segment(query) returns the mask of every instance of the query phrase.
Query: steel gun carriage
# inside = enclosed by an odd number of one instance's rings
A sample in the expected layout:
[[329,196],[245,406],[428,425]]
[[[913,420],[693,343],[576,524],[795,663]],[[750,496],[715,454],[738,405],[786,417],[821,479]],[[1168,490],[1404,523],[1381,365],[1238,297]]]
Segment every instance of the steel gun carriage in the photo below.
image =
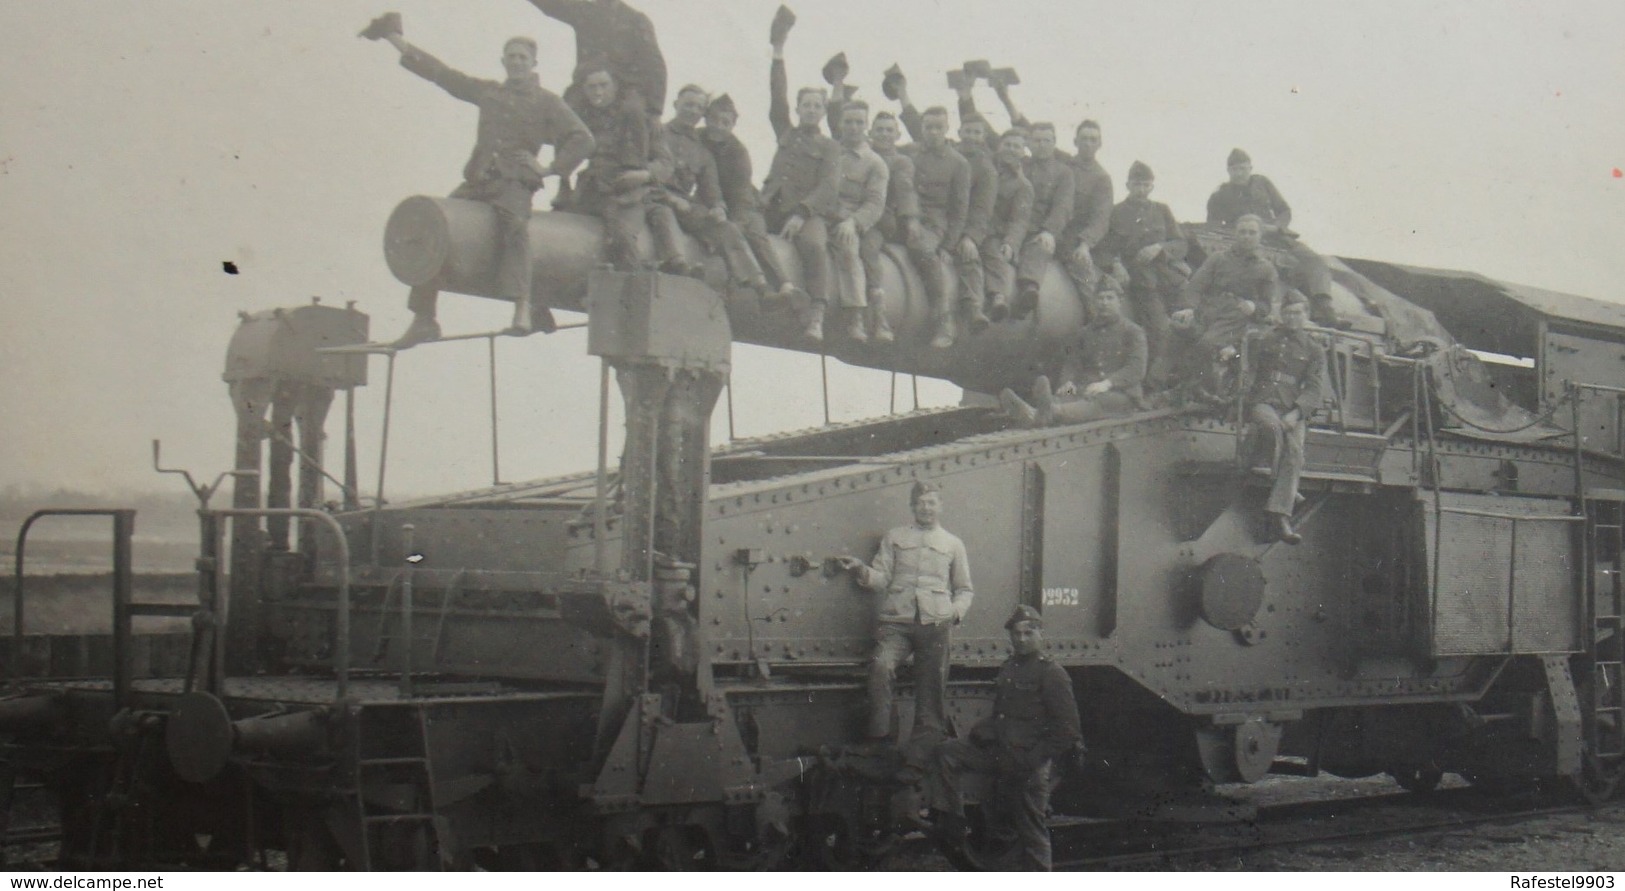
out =
[[[883,760],[847,749],[861,735],[874,606],[833,558],[870,555],[917,479],[941,482],[977,571],[979,597],[955,638],[947,711],[960,735],[989,711],[1005,616],[1020,602],[1042,610],[1051,654],[1071,672],[1095,764],[1062,784],[1056,809],[1105,815],[1156,801],[1203,801],[1203,785],[1256,781],[1270,773],[1391,774],[1409,789],[1430,789],[1447,770],[1499,789],[1558,782],[1593,800],[1612,796],[1625,759],[1621,561],[1625,506],[1618,371],[1625,312],[1609,304],[1447,273],[1365,261],[1329,261],[1342,328],[1318,330],[1331,346],[1332,399],[1309,435],[1296,549],[1268,541],[1259,515],[1264,492],[1237,466],[1240,406],[1201,413],[1162,409],[1071,427],[1013,431],[983,406],[928,410],[712,447],[707,437],[735,340],[796,349],[794,314],[691,278],[599,270],[596,219],[538,213],[530,225],[541,291],[555,308],[588,312],[589,347],[626,402],[626,451],[592,472],[397,503],[366,499],[355,470],[353,420],[341,461],[323,454],[325,420],[335,396],[367,384],[365,315],[317,305],[245,317],[228,353],[226,380],[239,415],[230,509],[209,507],[213,486],[198,486],[202,546],[192,632],[163,638],[133,633],[127,550],[133,515],[114,522],[119,564],[110,659],[67,660],[25,624],[24,531],[18,548],[19,616],[0,713],[8,772],[43,775],[61,801],[64,867],[252,866],[281,850],[290,868],[775,867],[801,857],[852,868],[885,851],[905,825],[909,796]],[[1065,275],[1050,270],[1035,321],[1002,324],[947,351],[929,349],[924,298],[908,264],[894,254],[885,284],[897,344],[828,347],[850,363],[945,378],[982,394],[1025,381],[1056,363],[1081,315]],[[493,225],[479,204],[413,197],[391,219],[385,248],[403,282],[485,294]],[[895,723],[906,738],[913,706],[905,678]]]

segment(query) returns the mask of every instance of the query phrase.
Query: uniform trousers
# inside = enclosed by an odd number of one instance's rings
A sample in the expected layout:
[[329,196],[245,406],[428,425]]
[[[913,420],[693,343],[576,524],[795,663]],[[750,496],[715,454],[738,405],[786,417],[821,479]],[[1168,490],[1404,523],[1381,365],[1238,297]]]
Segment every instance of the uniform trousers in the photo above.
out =
[[658,215],[651,209],[650,221],[660,254],[664,258],[683,256],[681,232],[685,231],[704,242],[708,247],[721,253],[729,272],[731,282],[735,284],[747,284],[762,276],[761,268],[756,263],[739,228],[731,222],[716,219],[707,208],[691,201],[685,211],[660,205],[669,212]]
[[1274,475],[1272,488],[1265,507],[1266,512],[1290,517],[1295,505],[1304,458],[1306,427],[1301,410],[1294,408],[1283,412],[1273,405],[1261,402],[1251,405],[1250,418],[1273,451],[1265,457],[1270,460]]
[[1043,245],[1039,233],[1029,236],[1021,246],[1016,278],[1019,287],[1024,289],[1029,286],[1036,288],[1041,286],[1049,264],[1056,254],[1054,249],[1046,250]]
[[1053,424],[1076,424],[1111,417],[1122,417],[1133,413],[1136,408],[1135,400],[1125,393],[1112,390],[1097,395],[1083,396],[1065,401],[1056,400],[1053,404]]
[[[830,299],[830,288],[832,273],[829,251],[829,236],[828,225],[822,216],[803,217],[805,221],[793,240],[793,244],[800,259],[807,293],[814,302],[828,303]],[[766,222],[769,231],[781,231],[793,214],[774,210],[767,215]]]
[[925,217],[909,236],[907,245],[909,256],[923,281],[933,316],[939,316],[949,312],[947,301],[947,276],[942,255],[944,234],[940,224]]
[[850,244],[844,244],[832,234],[829,240],[829,247],[839,303],[844,308],[866,308],[868,290],[866,270],[861,253],[862,238],[868,233],[860,231]]
[[793,283],[793,279],[775,250],[770,239],[763,213],[756,209],[732,209],[730,219],[739,231],[748,247],[751,265],[746,267],[747,273],[761,273],[774,288],[782,288],[785,283]]
[[875,631],[876,649],[870,665],[868,681],[869,707],[868,735],[873,738],[890,736],[896,669],[912,653],[914,664],[915,714],[912,735],[918,737],[924,732],[935,733],[939,739],[946,735],[945,700],[952,623],[929,624],[881,621]]
[[877,224],[864,232],[859,243],[859,253],[864,272],[866,285],[866,296],[872,304],[882,290],[884,270],[881,257],[884,243],[902,243],[902,234],[895,218],[888,211]]
[[[1005,243],[1002,235],[991,235],[984,239],[980,247],[981,260],[985,290],[989,296],[997,295],[1007,298],[1014,295],[1015,281],[1015,266],[1001,255],[1000,249]],[[980,290],[972,294],[981,295]]]
[[1003,758],[997,744],[984,746],[967,739],[951,739],[937,749],[935,768],[927,779],[928,802],[934,809],[964,816],[963,784],[966,773],[984,774],[990,781],[990,793],[981,806],[992,841],[1002,846],[1014,843],[1020,852],[1020,869],[1042,871],[1051,870],[1051,842],[1046,820],[1050,790],[1051,763],[1047,761],[1034,770],[1023,770],[1011,764],[1013,760],[1007,753]]
[[[465,181],[451,193],[450,198],[481,201],[493,207],[497,221],[498,259],[496,296],[517,302],[531,299],[532,267],[528,227],[531,215],[532,199],[535,189],[512,178],[498,177],[478,182]],[[409,291],[408,308],[415,314],[435,315],[439,290],[431,287],[416,286]]]

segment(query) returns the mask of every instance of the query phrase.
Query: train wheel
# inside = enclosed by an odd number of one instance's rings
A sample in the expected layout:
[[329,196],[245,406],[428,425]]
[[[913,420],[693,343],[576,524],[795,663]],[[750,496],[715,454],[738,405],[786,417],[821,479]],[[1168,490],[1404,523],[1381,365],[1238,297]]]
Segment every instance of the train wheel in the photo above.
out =
[[1410,766],[1390,768],[1387,772],[1401,787],[1410,792],[1418,794],[1425,794],[1436,790],[1442,780],[1444,771],[1430,764],[1419,766]]

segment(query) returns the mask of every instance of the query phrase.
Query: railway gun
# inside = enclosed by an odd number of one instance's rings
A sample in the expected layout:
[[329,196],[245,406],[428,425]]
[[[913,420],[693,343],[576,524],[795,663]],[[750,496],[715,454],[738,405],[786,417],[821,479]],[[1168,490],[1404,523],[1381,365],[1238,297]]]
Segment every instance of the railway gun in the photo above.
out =
[[[874,607],[833,558],[870,555],[885,529],[906,522],[907,489],[919,479],[943,484],[950,527],[966,542],[980,593],[954,638],[947,713],[958,735],[991,711],[993,673],[1008,651],[1000,625],[1017,603],[1042,610],[1050,653],[1072,674],[1093,764],[1062,783],[1054,807],[1068,814],[1151,813],[1272,773],[1391,774],[1409,789],[1430,789],[1447,770],[1500,789],[1557,781],[1594,800],[1612,795],[1625,762],[1621,558],[1625,505],[1621,404],[1625,309],[1452,272],[1327,258],[1338,325],[1316,329],[1330,346],[1332,395],[1308,437],[1297,548],[1270,540],[1261,511],[1265,490],[1241,465],[1241,402],[1198,411],[1167,406],[1088,424],[1019,431],[983,404],[931,409],[712,446],[709,418],[728,379],[732,341],[803,350],[795,309],[725,288],[721,261],[690,245],[706,279],[601,269],[597,219],[539,212],[530,223],[538,289],[553,307],[587,314],[588,352],[601,360],[605,422],[612,375],[626,407],[625,451],[589,472],[398,502],[362,496],[352,407],[372,353],[387,356],[386,430],[395,361],[434,361],[432,344],[404,356],[367,342],[365,314],[314,304],[243,317],[223,375],[238,413],[230,508],[211,506],[214,484],[189,482],[200,500],[199,602],[180,610],[132,601],[129,511],[115,511],[114,631],[105,642],[28,634],[24,531],[19,535],[17,623],[8,644],[3,791],[18,774],[43,776],[60,800],[63,867],[264,866],[279,851],[289,869],[664,867],[765,868],[805,861],[854,868],[887,851],[917,805],[887,756],[860,752]],[[1036,316],[931,350],[929,306],[905,254],[888,247],[885,289],[895,344],[832,342],[821,349],[847,363],[949,380],[982,395],[1054,370],[1083,316],[1066,275],[1051,268]],[[418,197],[403,202],[387,225],[386,258],[403,283],[489,296],[494,223],[484,204]],[[323,431],[338,393],[347,405],[343,455],[330,461]],[[191,619],[186,634],[135,634],[134,619],[161,612]],[[904,677],[895,722],[906,741],[913,703]],[[1223,237],[1193,226],[1198,248],[1217,250]]]

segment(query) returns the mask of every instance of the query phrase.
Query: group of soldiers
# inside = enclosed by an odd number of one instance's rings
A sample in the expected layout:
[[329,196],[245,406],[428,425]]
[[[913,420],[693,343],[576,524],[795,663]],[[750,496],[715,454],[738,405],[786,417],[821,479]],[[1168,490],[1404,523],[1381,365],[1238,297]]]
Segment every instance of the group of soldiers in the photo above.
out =
[[[542,88],[535,73],[538,46],[528,37],[504,43],[502,82],[463,75],[407,41],[399,14],[380,15],[360,35],[394,45],[403,66],[480,109],[477,141],[454,196],[492,205],[499,234],[497,296],[514,301],[513,332],[554,331],[551,311],[533,297],[528,224],[534,195],[551,176],[560,178],[555,206],[604,220],[606,261],[623,268],[640,267],[634,233],[646,223],[655,240],[655,266],[670,274],[697,275],[681,250],[684,231],[723,255],[732,285],[805,309],[804,335],[822,342],[833,303],[851,341],[890,342],[881,254],[886,243],[903,246],[935,312],[930,345],[943,349],[1000,321],[1033,315],[1049,263],[1058,262],[1084,305],[1085,322],[1055,385],[1040,375],[1028,402],[1006,389],[999,401],[1016,423],[1035,426],[1125,415],[1147,406],[1148,391],[1174,385],[1199,388],[1252,342],[1257,358],[1247,414],[1266,445],[1257,469],[1276,480],[1266,507],[1279,540],[1300,541],[1291,525],[1306,426],[1321,404],[1326,379],[1326,351],[1307,331],[1309,297],[1284,285],[1262,246],[1267,235],[1310,270],[1310,296],[1323,298],[1330,286],[1322,262],[1294,239],[1289,205],[1239,148],[1228,157],[1229,178],[1208,201],[1208,223],[1234,236],[1193,273],[1186,261],[1188,239],[1167,205],[1151,200],[1154,172],[1138,160],[1129,168],[1126,200],[1114,204],[1112,179],[1096,159],[1103,131],[1090,119],[1073,128],[1073,155],[1059,150],[1055,125],[1027,120],[1010,98],[1016,72],[973,62],[948,78],[958,97],[958,141],[949,141],[950,113],[941,105],[918,110],[896,65],[886,72],[881,91],[900,108],[873,113],[848,82],[844,53],[824,65],[827,86],[802,87],[791,106],[783,51],[796,16],[781,5],[771,25],[770,114],[778,145],[763,186],[756,188],[749,151],[733,131],[740,115],[732,99],[689,84],[678,90],[666,121],[667,69],[651,22],[622,0],[528,0],[542,12],[575,28],[577,64],[563,97]],[[859,584],[882,593],[870,679],[871,738],[890,736],[894,671],[911,655],[915,664],[916,740],[932,742],[927,785],[940,829],[964,832],[958,778],[968,769],[992,774],[991,825],[1012,837],[1026,867],[1048,868],[1050,847],[1044,824],[1051,761],[1082,746],[1069,675],[1042,653],[1042,615],[1024,605],[1006,622],[1015,654],[997,676],[995,716],[963,740],[948,739],[943,709],[951,628],[967,615],[973,596],[964,544],[938,524],[941,492],[923,483],[913,491],[914,524],[888,532],[874,561],[843,560]],[[439,339],[433,288],[419,286],[408,298],[413,320],[397,347]],[[973,101],[979,79],[991,84],[1012,124],[996,134]],[[805,289],[795,281],[771,246],[769,232],[790,241],[799,257]],[[551,165],[537,160],[543,145],[554,148]]]

